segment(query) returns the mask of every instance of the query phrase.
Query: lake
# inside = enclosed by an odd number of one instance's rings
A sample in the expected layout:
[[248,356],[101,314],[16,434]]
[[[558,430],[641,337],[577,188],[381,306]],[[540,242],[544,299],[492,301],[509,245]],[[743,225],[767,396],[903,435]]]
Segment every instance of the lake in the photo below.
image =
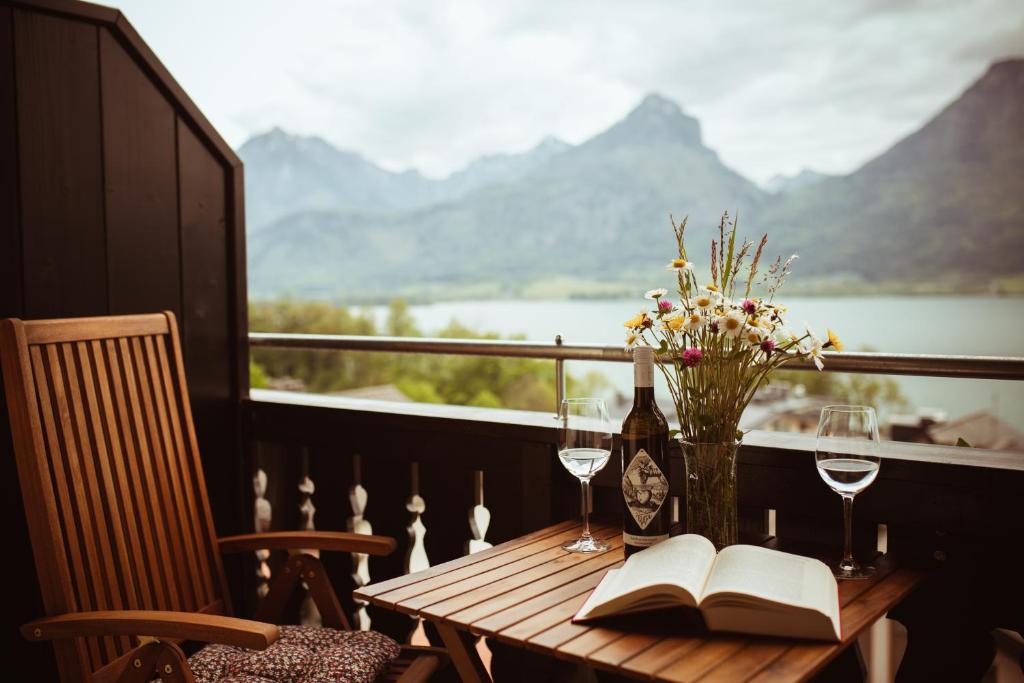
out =
[[[806,321],[823,337],[827,326],[837,331],[849,351],[866,348],[887,352],[1015,356],[1024,355],[1024,298],[992,297],[877,297],[845,297],[781,298],[790,309],[788,320],[794,328]],[[623,321],[645,307],[644,299],[628,300],[573,300],[547,301],[527,300],[450,302],[411,306],[409,310],[424,334],[434,334],[454,319],[478,331],[496,332],[502,336],[521,334],[533,341],[551,341],[560,333],[566,343],[622,344],[624,336]],[[1024,382],[913,377],[895,377],[912,406],[942,409],[951,418],[986,409],[1020,429],[1024,423]],[[603,373],[617,390],[631,395],[632,371],[627,363],[567,362],[567,371],[581,374],[594,368]],[[385,307],[372,308],[381,319],[386,313]]]

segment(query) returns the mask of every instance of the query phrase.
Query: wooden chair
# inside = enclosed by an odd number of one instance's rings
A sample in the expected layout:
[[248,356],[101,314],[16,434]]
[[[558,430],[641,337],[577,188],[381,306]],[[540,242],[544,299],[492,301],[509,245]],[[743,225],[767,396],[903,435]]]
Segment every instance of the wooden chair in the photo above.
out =
[[[327,626],[348,630],[348,623],[319,559],[302,549],[387,555],[396,548],[393,538],[326,531],[274,532],[217,538],[212,520],[187,393],[180,344],[173,313],[24,322],[16,319],[0,320],[0,352],[21,487],[46,616],[21,627],[27,640],[52,640],[63,682],[149,681],[159,674],[165,681],[195,681],[179,641],[197,641],[263,650],[279,637],[277,623],[294,588],[304,580]],[[234,618],[220,553],[246,552],[264,548],[289,550],[292,554],[259,607],[256,621]],[[443,650],[407,647],[380,680],[424,681],[447,660]]]

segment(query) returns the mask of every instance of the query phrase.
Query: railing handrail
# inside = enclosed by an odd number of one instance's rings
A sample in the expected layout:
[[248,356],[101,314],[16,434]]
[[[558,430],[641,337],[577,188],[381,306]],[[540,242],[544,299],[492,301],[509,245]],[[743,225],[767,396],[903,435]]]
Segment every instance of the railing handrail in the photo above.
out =
[[[249,336],[250,345],[254,347],[406,353],[489,356],[545,359],[559,361],[569,360],[631,362],[631,355],[622,346],[593,344],[571,344],[560,341],[544,342],[513,340],[467,339],[251,332]],[[1024,357],[878,353],[870,352],[825,352],[824,369],[833,372],[985,379],[1024,380]],[[808,360],[796,360],[785,365],[785,369],[812,370],[816,367]]]

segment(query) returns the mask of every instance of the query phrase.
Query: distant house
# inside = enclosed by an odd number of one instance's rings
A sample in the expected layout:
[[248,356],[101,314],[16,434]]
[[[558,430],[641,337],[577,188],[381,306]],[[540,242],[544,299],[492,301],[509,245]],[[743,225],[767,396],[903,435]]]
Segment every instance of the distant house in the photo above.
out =
[[973,447],[1000,450],[1024,451],[1024,433],[1011,426],[988,411],[981,410],[945,423],[931,426],[927,432],[935,444],[955,445],[961,438]]

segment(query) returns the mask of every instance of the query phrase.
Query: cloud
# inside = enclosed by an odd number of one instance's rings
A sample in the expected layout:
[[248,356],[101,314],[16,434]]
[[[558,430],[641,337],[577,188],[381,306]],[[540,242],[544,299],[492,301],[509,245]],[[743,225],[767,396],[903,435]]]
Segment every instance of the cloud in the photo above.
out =
[[434,176],[446,175],[485,153],[527,150],[548,134],[580,143],[623,117],[647,92],[662,91],[702,121],[706,142],[739,171],[759,180],[809,167],[835,173],[850,171],[926,121],[982,73],[989,61],[1020,51],[1024,41],[1024,5],[1017,0],[978,0],[972,3],[877,0],[850,2],[721,3],[707,0],[625,3],[609,0],[542,2],[503,0],[481,3],[456,0],[333,3],[323,0],[286,5],[268,0],[158,3],[124,0],[121,8],[231,144],[238,145],[249,136],[277,125],[293,132],[320,136],[395,170],[414,167]]

